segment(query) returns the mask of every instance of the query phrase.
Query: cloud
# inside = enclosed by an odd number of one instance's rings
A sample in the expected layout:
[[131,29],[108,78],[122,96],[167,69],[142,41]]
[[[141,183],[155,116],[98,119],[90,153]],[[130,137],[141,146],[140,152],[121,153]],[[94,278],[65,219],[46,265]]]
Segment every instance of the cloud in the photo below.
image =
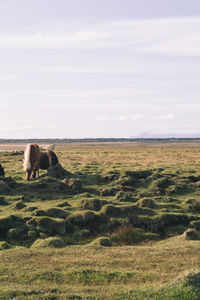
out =
[[171,113],[166,113],[168,114],[164,114],[153,117],[154,118],[158,120],[173,120],[175,117],[175,115]]
[[81,23],[75,27],[70,24],[64,24],[57,26],[53,26],[48,29],[44,27],[19,31],[0,31],[0,49],[55,49],[84,50],[103,48],[111,48],[116,50],[121,49],[135,53],[151,54],[184,55],[200,55],[200,17],[173,17],[175,18],[136,20],[115,20],[108,22],[100,23],[96,23],[89,26]]
[[105,116],[99,117],[98,116],[97,121],[102,122],[119,122],[134,121],[138,121],[144,118],[145,117],[141,114],[136,114],[132,115],[129,116],[127,115],[122,115],[118,117],[111,117]]

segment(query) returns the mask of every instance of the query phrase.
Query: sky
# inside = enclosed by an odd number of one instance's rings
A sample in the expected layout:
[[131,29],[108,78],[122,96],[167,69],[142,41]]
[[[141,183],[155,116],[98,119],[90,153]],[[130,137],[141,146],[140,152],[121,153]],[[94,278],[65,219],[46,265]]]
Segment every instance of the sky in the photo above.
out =
[[100,0],[0,0],[0,138],[122,138],[150,136],[200,136],[200,0]]

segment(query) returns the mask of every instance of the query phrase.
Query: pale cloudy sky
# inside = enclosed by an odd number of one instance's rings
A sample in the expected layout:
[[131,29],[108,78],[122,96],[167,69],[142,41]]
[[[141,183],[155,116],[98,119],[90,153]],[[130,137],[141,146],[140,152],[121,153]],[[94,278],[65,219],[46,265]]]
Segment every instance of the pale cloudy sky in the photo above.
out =
[[65,138],[128,137],[140,135],[145,132],[167,134],[183,134],[187,136],[200,133],[200,0],[192,0],[72,0],[0,0],[0,138]]

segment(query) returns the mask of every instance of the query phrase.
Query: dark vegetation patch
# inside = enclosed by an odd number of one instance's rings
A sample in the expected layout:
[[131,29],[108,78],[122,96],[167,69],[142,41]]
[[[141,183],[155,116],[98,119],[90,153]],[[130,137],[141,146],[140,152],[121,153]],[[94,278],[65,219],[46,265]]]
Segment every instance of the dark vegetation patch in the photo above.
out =
[[111,240],[114,245],[132,245],[140,243],[144,241],[152,240],[154,239],[158,239],[159,237],[159,235],[154,233],[146,232],[139,228],[126,227],[123,227],[119,228],[112,234],[110,238]]

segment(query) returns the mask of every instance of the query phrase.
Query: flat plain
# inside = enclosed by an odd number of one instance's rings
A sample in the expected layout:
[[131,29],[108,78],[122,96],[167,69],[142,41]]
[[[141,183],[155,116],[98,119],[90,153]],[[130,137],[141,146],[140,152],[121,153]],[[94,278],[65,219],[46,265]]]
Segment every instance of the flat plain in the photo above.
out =
[[130,143],[78,143],[47,145],[40,145],[42,151],[49,147],[58,157],[60,165],[47,172],[41,170],[39,178],[26,183],[23,168],[23,151],[26,145],[0,145],[0,162],[6,174],[0,178],[0,299],[199,299],[200,287],[200,234],[200,144],[196,142],[172,143],[158,143],[132,142]]

